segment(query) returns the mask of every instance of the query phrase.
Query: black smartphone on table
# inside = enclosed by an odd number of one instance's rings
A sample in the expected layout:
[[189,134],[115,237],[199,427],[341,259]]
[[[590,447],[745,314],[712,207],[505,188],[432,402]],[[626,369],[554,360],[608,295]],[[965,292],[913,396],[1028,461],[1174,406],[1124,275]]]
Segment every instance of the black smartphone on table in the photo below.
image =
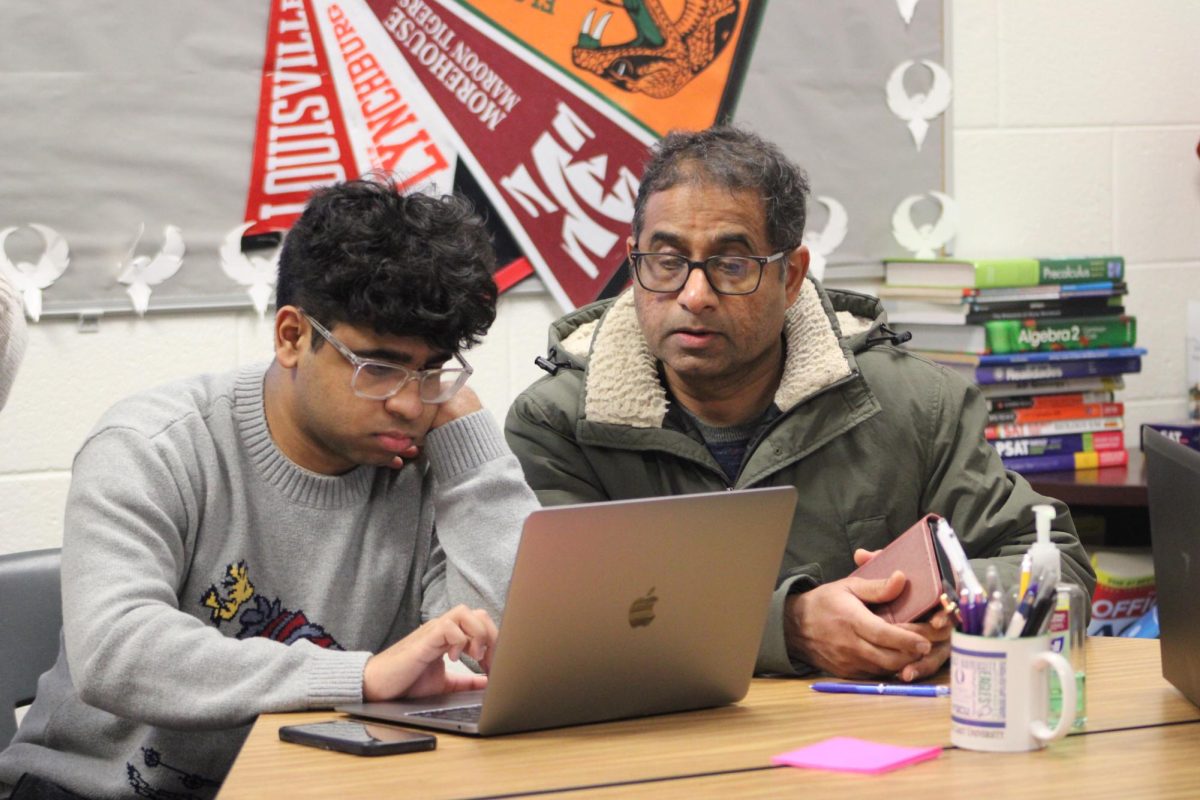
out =
[[282,741],[312,746],[324,749],[366,756],[384,755],[431,750],[436,748],[437,736],[380,723],[345,720],[334,720],[323,722],[286,726],[279,728],[279,736]]

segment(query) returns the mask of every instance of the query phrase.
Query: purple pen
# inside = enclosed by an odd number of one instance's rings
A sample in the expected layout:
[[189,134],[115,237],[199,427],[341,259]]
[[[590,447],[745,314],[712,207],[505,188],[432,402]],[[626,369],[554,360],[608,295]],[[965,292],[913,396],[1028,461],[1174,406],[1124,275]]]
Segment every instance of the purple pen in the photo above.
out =
[[964,587],[958,588],[958,601],[961,617],[961,628],[964,633],[971,634],[973,629],[974,621],[974,610],[968,590]]
[[962,631],[970,635],[979,635],[982,631],[986,598],[973,594],[964,586],[959,592],[960,604],[962,611]]

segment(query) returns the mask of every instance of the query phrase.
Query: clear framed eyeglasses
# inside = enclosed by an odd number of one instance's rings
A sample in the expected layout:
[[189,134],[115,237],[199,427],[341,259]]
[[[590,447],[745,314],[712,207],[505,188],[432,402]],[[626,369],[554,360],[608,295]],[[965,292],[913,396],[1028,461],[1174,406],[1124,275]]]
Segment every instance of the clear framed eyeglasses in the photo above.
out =
[[462,367],[414,370],[393,363],[363,358],[356,354],[309,314],[301,312],[316,332],[332,345],[355,368],[351,381],[351,388],[357,396],[368,399],[381,400],[394,396],[412,381],[417,381],[420,400],[427,404],[438,404],[449,400],[465,385],[473,370],[458,353],[452,356]]
[[714,292],[725,295],[745,295],[754,293],[760,285],[763,269],[768,264],[781,260],[793,248],[788,248],[769,256],[737,256],[715,255],[701,261],[692,261],[679,254],[633,251],[629,253],[638,283],[648,291],[660,293],[672,293],[683,289],[693,269],[702,270]]

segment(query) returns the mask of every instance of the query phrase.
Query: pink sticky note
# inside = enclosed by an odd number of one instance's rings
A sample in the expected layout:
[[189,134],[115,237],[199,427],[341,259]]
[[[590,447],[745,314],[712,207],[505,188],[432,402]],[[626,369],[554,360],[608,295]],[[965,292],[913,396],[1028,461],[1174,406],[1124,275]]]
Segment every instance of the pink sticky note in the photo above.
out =
[[834,737],[818,743],[772,757],[772,763],[778,765],[876,774],[896,769],[937,757],[941,752],[941,747],[905,747],[885,744],[847,737]]

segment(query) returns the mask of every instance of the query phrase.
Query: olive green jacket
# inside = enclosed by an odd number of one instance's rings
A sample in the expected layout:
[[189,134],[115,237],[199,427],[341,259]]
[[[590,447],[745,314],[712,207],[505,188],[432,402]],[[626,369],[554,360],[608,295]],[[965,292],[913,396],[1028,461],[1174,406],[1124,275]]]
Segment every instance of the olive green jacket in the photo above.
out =
[[982,579],[986,563],[996,564],[1007,586],[1015,582],[1021,557],[1036,537],[1032,505],[1052,502],[1058,511],[1052,538],[1061,547],[1063,579],[1074,581],[1090,596],[1096,581],[1065,505],[1036,494],[1022,476],[1005,471],[995,449],[984,440],[986,406],[977,388],[957,374],[893,345],[880,301],[860,293],[826,291],[807,280],[785,323],[786,359],[774,403],[782,413],[750,445],[740,474],[732,486],[685,414],[673,404],[639,329],[630,292],[579,309],[551,324],[547,367],[555,373],[540,379],[517,398],[507,417],[506,436],[543,506],[791,484],[799,490],[799,500],[757,662],[757,672],[795,673],[806,668],[788,657],[782,631],[785,597],[851,573],[855,548],[881,548],[929,511],[948,518]]

